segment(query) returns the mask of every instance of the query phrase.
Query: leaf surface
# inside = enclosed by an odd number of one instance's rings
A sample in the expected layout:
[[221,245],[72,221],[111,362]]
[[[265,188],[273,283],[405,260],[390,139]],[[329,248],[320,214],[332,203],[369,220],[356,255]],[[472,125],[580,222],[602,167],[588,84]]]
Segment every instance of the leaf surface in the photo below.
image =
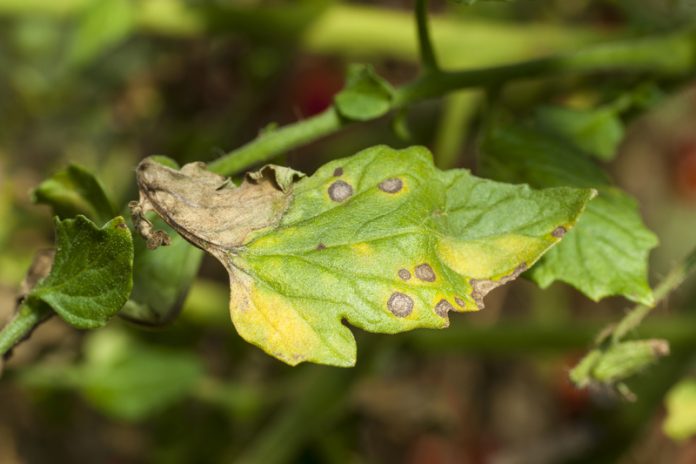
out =
[[553,106],[542,107],[537,110],[536,115],[541,125],[565,138],[570,141],[583,151],[605,161],[610,161],[616,156],[618,146],[624,136],[624,127],[619,114],[622,107],[609,105],[593,109],[576,109]]
[[525,182],[538,188],[566,185],[597,188],[599,196],[589,204],[586,212],[575,229],[569,232],[561,244],[549,251],[529,275],[544,289],[557,279],[568,283],[595,300],[612,295],[622,295],[633,301],[649,304],[653,298],[647,279],[647,260],[649,251],[657,245],[657,238],[642,222],[635,200],[624,192],[612,186],[608,177],[585,155],[559,140],[533,129],[518,127],[493,128],[487,135],[482,146],[482,171],[484,175],[506,182]]
[[100,228],[83,216],[78,216],[74,219],[60,220],[56,218],[56,253],[50,273],[35,286],[26,297],[27,303],[31,305],[46,303],[67,322],[76,327],[84,329],[102,326],[107,320],[118,312],[126,301],[130,293],[132,285],[133,244],[130,232],[122,217],[116,217]]
[[498,286],[510,281],[532,265],[572,227],[594,193],[591,189],[558,188],[535,191],[526,186],[509,185],[477,178],[464,170],[440,171],[433,166],[430,153],[420,146],[400,151],[379,145],[346,159],[330,162],[283,193],[268,176],[249,176],[239,188],[202,169],[201,164],[184,166],[180,172],[146,159],[138,168],[142,209],[154,209],[179,233],[220,260],[230,273],[232,321],[242,337],[291,365],[306,361],[342,366],[354,365],[357,345],[345,322],[370,332],[395,333],[421,327],[442,328],[449,324],[448,313],[482,309],[484,296]]

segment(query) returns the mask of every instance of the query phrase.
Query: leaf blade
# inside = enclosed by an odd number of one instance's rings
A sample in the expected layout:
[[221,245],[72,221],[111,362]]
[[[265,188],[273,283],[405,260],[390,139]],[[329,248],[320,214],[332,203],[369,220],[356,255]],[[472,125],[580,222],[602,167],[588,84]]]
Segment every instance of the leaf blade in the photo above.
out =
[[46,303],[65,321],[78,328],[93,328],[103,326],[108,319],[117,313],[126,301],[132,288],[133,245],[130,231],[122,217],[116,217],[100,228],[83,216],[78,216],[74,219],[60,220],[56,218],[56,253],[51,272],[33,288],[27,296],[28,305]]

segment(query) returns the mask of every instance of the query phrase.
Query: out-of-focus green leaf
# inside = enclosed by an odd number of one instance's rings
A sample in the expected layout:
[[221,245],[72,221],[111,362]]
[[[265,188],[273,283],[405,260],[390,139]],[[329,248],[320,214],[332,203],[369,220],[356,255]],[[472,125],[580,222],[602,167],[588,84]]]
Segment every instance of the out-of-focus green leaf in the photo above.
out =
[[45,388],[76,388],[83,394],[88,402],[105,414],[124,420],[135,421],[144,419],[186,397],[196,386],[203,376],[203,368],[198,358],[192,352],[150,347],[130,338],[121,332],[109,329],[91,333],[85,344],[85,361],[80,364],[68,366],[36,366],[25,369],[20,375],[20,381],[27,386]]
[[664,431],[669,437],[680,441],[685,440],[696,435],[696,378],[689,378],[683,380],[674,386],[668,393],[666,399],[667,416],[663,426]]
[[105,224],[101,229],[84,216],[78,216],[74,219],[60,220],[56,218],[56,253],[50,274],[36,285],[26,297],[27,304],[34,305],[43,303],[47,304],[67,322],[76,327],[86,329],[101,326],[121,309],[130,294],[132,285],[133,245],[130,231],[122,217],[117,217]]
[[81,214],[100,224],[104,224],[116,215],[115,211],[98,180],[87,170],[79,166],[71,164],[44,181],[32,192],[32,198],[34,202],[48,205],[53,208],[54,214],[62,218],[69,218]]
[[131,0],[91,0],[78,20],[78,24],[72,39],[68,54],[68,61],[74,66],[80,67],[88,63],[99,54],[123,40],[133,29],[135,25],[135,8],[138,3]]
[[624,135],[624,128],[616,107],[610,105],[593,109],[576,109],[561,107],[543,107],[538,109],[536,113],[537,119],[543,127],[557,134],[576,146],[583,151],[600,159],[606,161],[612,160],[616,155],[618,146]]
[[232,319],[241,337],[291,365],[306,361],[343,366],[354,365],[356,357],[355,339],[342,321],[372,332],[395,333],[422,327],[443,328],[449,324],[448,313],[482,309],[484,297],[489,291],[514,279],[561,239],[558,230],[570,230],[594,192],[590,189],[560,188],[535,191],[526,186],[516,186],[480,179],[463,170],[440,171],[433,166],[430,153],[420,146],[400,151],[378,145],[349,158],[333,161],[283,191],[267,176],[247,176],[247,181],[238,188],[193,163],[177,171],[146,159],[137,169],[142,202],[134,207],[143,210],[154,208],[177,232],[218,258],[230,272]]
[[133,289],[129,300],[121,310],[119,314],[131,322],[157,326],[168,323],[178,314],[190,286],[198,271],[203,255],[202,250],[194,247],[173,232],[171,228],[158,219],[154,219],[153,224],[158,228],[167,231],[171,237],[171,245],[153,250],[148,249],[144,240],[136,240],[134,244],[134,255],[133,274],[134,278]]
[[574,230],[569,231],[562,243],[548,252],[529,274],[543,289],[556,280],[561,280],[575,287],[594,300],[613,295],[622,295],[633,301],[649,304],[653,298],[647,279],[647,260],[649,251],[657,245],[657,239],[646,227],[641,220],[635,200],[622,191],[611,186],[608,177],[586,155],[556,138],[529,128],[507,126],[494,128],[489,131],[482,146],[482,173],[488,177],[507,182],[524,182],[539,188],[558,186],[594,187],[599,191],[598,197],[589,204],[586,212]]
[[377,74],[371,66],[365,65],[353,65],[349,68],[345,87],[335,96],[335,106],[339,113],[344,117],[351,120],[362,121],[373,119],[387,113],[390,109],[393,92],[391,85]]

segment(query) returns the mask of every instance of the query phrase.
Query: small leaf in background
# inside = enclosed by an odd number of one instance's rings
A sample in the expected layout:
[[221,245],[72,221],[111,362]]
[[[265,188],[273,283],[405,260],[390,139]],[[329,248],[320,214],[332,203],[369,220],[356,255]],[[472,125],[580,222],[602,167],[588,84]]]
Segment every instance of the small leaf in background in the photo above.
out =
[[624,136],[624,128],[619,113],[619,109],[611,105],[592,109],[577,109],[562,107],[541,107],[536,112],[536,117],[541,126],[561,136],[581,150],[604,161],[612,160],[616,156],[618,146]]
[[696,378],[689,378],[681,381],[673,387],[667,394],[666,399],[667,416],[663,426],[664,432],[670,437],[675,440],[681,441],[686,440],[696,435]]
[[73,36],[67,59],[74,67],[79,67],[89,63],[93,59],[110,47],[114,46],[128,36],[135,26],[135,3],[131,0],[90,0],[80,18]]
[[155,210],[180,234],[218,258],[228,269],[232,289],[230,307],[233,323],[242,337],[292,366],[304,361],[343,366],[354,365],[356,356],[355,339],[343,321],[370,332],[395,333],[421,327],[442,328],[449,325],[448,313],[481,310],[486,293],[510,281],[532,265],[572,227],[594,193],[593,189],[558,188],[535,191],[526,186],[509,185],[473,177],[467,170],[438,171],[433,165],[430,153],[420,146],[400,151],[379,145],[346,159],[333,161],[283,192],[269,176],[252,175],[238,188],[222,177],[204,170],[200,163],[188,164],[178,171],[146,159],[137,169],[141,198],[137,211]]
[[660,358],[669,354],[669,344],[664,340],[653,339],[649,340],[634,340],[614,344],[605,349],[599,348],[589,352],[570,373],[570,378],[580,389],[594,383],[613,385],[626,379],[642,371]]
[[81,214],[91,219],[99,224],[103,224],[112,219],[116,214],[99,181],[87,170],[79,166],[71,164],[64,169],[57,172],[49,178],[43,181],[32,193],[33,202],[52,206],[55,215],[61,218],[70,218]]
[[348,71],[345,88],[335,96],[335,106],[341,116],[351,120],[360,121],[366,121],[384,115],[390,110],[394,91],[390,84],[378,75],[370,65],[352,65]]
[[648,254],[657,244],[657,237],[642,223],[635,200],[623,191],[611,186],[608,177],[586,155],[556,138],[532,129],[519,127],[501,127],[490,130],[482,144],[482,173],[488,177],[507,182],[523,182],[537,188],[566,185],[597,188],[599,195],[589,205],[582,219],[574,230],[569,231],[562,243],[550,251],[530,273],[530,277],[544,289],[556,280],[568,283],[596,301],[610,295],[622,295],[635,302],[650,304],[653,298],[647,279]]
[[133,246],[130,231],[122,217],[117,217],[105,224],[101,229],[84,216],[78,216],[74,219],[60,220],[56,218],[56,253],[50,274],[38,283],[26,297],[27,304],[32,305],[43,303],[47,304],[67,322],[76,327],[86,329],[101,326],[121,309],[130,294],[132,285]]
[[95,408],[110,416],[124,420],[135,421],[142,420],[183,399],[197,386],[203,375],[203,368],[198,358],[189,351],[154,348],[132,339],[122,332],[114,329],[108,329],[91,333],[87,338],[84,349],[85,359],[81,364],[67,366],[49,365],[29,367],[20,374],[20,381],[25,385],[37,388],[77,388]]

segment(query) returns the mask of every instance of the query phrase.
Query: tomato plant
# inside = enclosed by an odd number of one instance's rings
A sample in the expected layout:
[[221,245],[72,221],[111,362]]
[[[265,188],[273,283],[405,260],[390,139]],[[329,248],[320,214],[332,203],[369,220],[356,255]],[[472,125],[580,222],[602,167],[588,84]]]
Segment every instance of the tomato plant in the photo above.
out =
[[[112,167],[88,170],[69,154],[51,176],[32,185],[32,202],[50,207],[56,238],[50,250],[38,250],[17,294],[15,309],[0,333],[0,352],[11,365],[12,354],[33,343],[31,336],[50,318],[87,331],[78,361],[7,368],[27,388],[55,387],[76,390],[99,411],[130,421],[142,421],[191,395],[237,417],[262,417],[276,401],[270,386],[260,392],[220,381],[186,346],[199,321],[239,336],[285,364],[313,363],[368,371],[404,342],[415,350],[443,349],[466,352],[467,344],[503,351],[518,339],[521,347],[542,333],[560,347],[587,349],[567,375],[573,386],[636,401],[641,382],[659,368],[683,369],[693,358],[693,332],[643,330],[643,321],[687,279],[696,264],[696,249],[669,256],[674,264],[652,288],[649,257],[660,241],[641,215],[642,193],[623,188],[621,147],[633,125],[650,116],[692,79],[696,63],[696,35],[692,24],[677,12],[645,34],[539,28],[531,34],[468,20],[473,33],[445,14],[430,18],[427,0],[415,0],[412,15],[322,1],[255,6],[193,6],[175,0],[138,5],[128,0],[81,1],[61,12],[41,1],[45,15],[75,14],[74,29],[53,75],[31,78],[31,66],[17,67],[13,89],[20,95],[10,104],[43,122],[58,115],[54,137],[60,140],[75,121],[84,134],[98,141],[102,133],[60,101],[73,98],[89,110],[91,77],[108,87],[120,79],[125,83],[112,112],[94,112],[94,120],[123,127],[112,137],[127,140],[161,117],[166,126],[147,144],[171,156],[142,156],[125,141],[113,145],[135,153],[119,166],[118,149],[99,159]],[[351,370],[298,368],[306,399],[293,401],[255,447],[230,451],[245,462],[280,462],[293,459],[301,445],[346,408]],[[201,99],[236,99],[201,112],[199,121],[168,120],[161,109],[176,110],[157,90],[196,87],[177,74],[186,67],[174,45],[152,64],[147,47],[130,47],[129,42],[153,32],[175,42],[210,36],[224,44],[227,26],[241,33],[248,42],[209,48],[210,69]],[[336,56],[341,46],[370,63],[348,63],[343,88],[326,100],[336,78],[298,74],[306,82],[278,85],[272,80],[290,67],[285,56],[291,46]],[[507,316],[479,330],[467,322],[518,277],[531,283],[541,316],[530,331]],[[546,319],[570,317],[567,311],[547,312],[561,292],[596,303],[591,312],[627,301],[633,306],[603,330],[567,322],[545,329]],[[268,124],[249,141],[250,117],[287,90],[293,95],[320,95],[322,102],[297,102],[311,112],[285,124]],[[36,19],[17,22],[12,38],[37,64],[50,65],[59,29]],[[667,434],[679,440],[694,435],[692,381],[687,378],[668,397]],[[223,63],[231,57],[217,49],[253,47],[251,55],[236,59],[249,69],[233,76],[246,91],[237,92]],[[515,6],[484,2],[451,2],[451,17],[471,11],[514,14]],[[679,191],[688,190],[691,149],[687,144],[676,166]],[[418,63],[399,74],[372,56],[382,53]],[[0,0],[0,14],[25,16],[25,7]],[[199,155],[233,139],[240,147],[214,156]],[[432,105],[444,100],[438,130],[432,130]],[[179,338],[176,348],[158,345],[156,339],[167,333]],[[478,35],[486,54],[459,44]],[[629,7],[605,6],[641,25]],[[174,90],[185,113],[196,107]],[[319,414],[305,430],[295,430],[311,414]],[[200,277],[211,272],[230,289]],[[673,375],[656,389],[666,390],[679,379]],[[179,312],[186,306],[199,306],[193,317]],[[6,128],[9,135],[22,134],[21,124]],[[276,448],[285,436],[293,437],[281,452]],[[470,457],[487,448],[483,437]],[[109,169],[129,174],[109,180]],[[405,340],[393,334],[415,330],[419,329]],[[251,354],[262,367],[271,361]],[[402,359],[419,359],[406,349]],[[529,52],[542,43],[550,50]],[[228,310],[233,324],[221,321]],[[226,120],[236,121],[229,135]],[[393,133],[380,126],[389,120]]]

